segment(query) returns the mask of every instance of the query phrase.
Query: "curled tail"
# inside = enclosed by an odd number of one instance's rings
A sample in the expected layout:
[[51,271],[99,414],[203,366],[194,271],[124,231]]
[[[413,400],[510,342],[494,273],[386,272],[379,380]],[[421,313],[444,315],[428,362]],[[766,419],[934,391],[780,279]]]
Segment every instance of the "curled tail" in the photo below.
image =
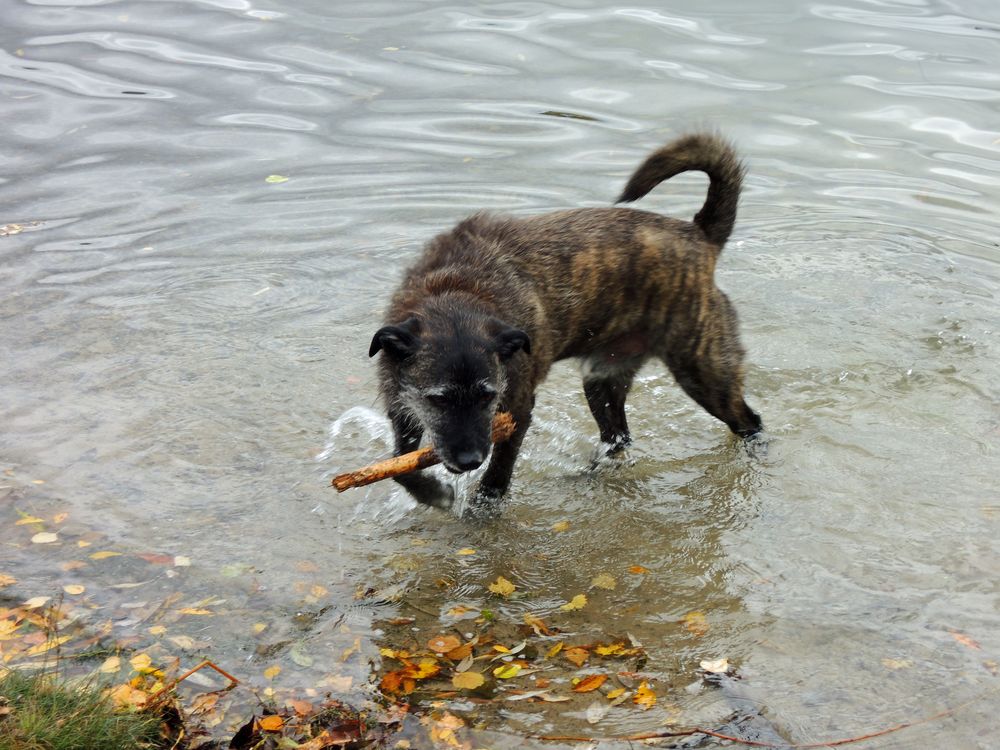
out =
[[682,137],[651,154],[631,177],[617,203],[634,201],[643,197],[662,181],[686,171],[703,171],[709,176],[710,182],[706,202],[694,218],[694,222],[711,242],[721,248],[729,237],[734,225],[744,169],[732,147],[719,136],[708,134],[696,134]]

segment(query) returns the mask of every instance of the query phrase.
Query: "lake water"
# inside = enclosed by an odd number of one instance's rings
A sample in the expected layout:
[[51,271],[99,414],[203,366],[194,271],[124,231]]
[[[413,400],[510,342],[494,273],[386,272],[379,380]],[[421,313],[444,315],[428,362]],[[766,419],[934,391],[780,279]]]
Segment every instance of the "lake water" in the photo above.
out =
[[[449,710],[482,723],[491,746],[532,747],[523,732],[616,736],[690,724],[719,725],[746,698],[786,741],[809,742],[854,735],[935,714],[997,687],[1000,652],[1000,221],[1000,5],[988,0],[707,1],[424,2],[0,0],[0,352],[0,513],[4,523],[0,571],[18,580],[2,593],[17,599],[84,584],[75,605],[154,656],[207,657],[261,689],[330,691],[361,702],[393,617],[415,617],[416,638],[434,635],[457,604],[518,622],[529,611],[582,640],[629,633],[644,644],[659,703],[647,712],[623,703],[591,727],[584,702],[474,706],[453,698]],[[629,402],[635,443],[626,462],[590,470],[598,439],[573,366],[560,364],[543,386],[509,499],[499,519],[477,524],[416,505],[387,483],[337,496],[328,478],[389,452],[368,345],[395,281],[426,239],[479,208],[527,214],[558,208],[609,205],[643,155],[682,131],[714,128],[734,141],[750,169],[735,232],[721,259],[718,280],[739,309],[748,357],[748,401],[762,414],[771,440],[766,455],[750,455],[654,366],[643,371]],[[868,742],[867,748],[996,748],[996,694],[946,717]],[[660,186],[640,207],[689,218],[703,202],[705,178],[687,175]],[[703,686],[698,661],[725,657],[739,670],[741,698]],[[503,574],[525,597],[500,602],[484,588]],[[589,605],[568,614],[559,605],[584,591]],[[615,590],[590,588],[600,572],[615,578]],[[31,543],[40,530],[59,533],[57,543]],[[94,549],[124,554],[93,560]]]

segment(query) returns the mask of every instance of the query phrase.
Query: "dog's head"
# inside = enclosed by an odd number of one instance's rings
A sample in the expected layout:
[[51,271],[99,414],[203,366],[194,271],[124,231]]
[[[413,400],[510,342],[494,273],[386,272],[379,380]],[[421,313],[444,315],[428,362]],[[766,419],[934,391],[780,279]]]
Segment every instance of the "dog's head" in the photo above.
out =
[[400,402],[420,423],[446,468],[453,473],[463,473],[479,467],[490,453],[492,420],[507,385],[505,363],[520,351],[530,355],[530,339],[524,332],[509,326],[494,318],[477,316],[422,320],[414,317],[398,324],[385,326],[377,331],[371,343],[369,357],[382,352]]

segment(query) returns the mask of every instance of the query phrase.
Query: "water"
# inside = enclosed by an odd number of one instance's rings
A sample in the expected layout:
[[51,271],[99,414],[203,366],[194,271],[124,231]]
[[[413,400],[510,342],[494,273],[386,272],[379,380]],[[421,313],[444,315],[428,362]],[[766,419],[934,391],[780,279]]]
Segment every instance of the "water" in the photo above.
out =
[[[512,703],[482,711],[496,747],[525,731],[615,735],[654,730],[672,715],[682,723],[717,722],[733,708],[719,692],[699,688],[697,661],[724,656],[740,668],[743,687],[786,739],[804,742],[847,736],[932,714],[996,686],[1000,625],[1000,428],[998,347],[1000,132],[996,126],[1000,13],[994,3],[937,0],[600,3],[589,0],[476,4],[187,1],[165,3],[2,0],[0,32],[2,151],[0,269],[4,553],[0,572],[17,577],[14,599],[85,583],[79,605],[156,655],[208,656],[253,684],[279,691],[318,687],[361,701],[387,620],[406,614],[428,635],[455,603],[543,615],[582,637],[630,633],[645,644],[661,700],[656,709],[615,708],[593,728],[582,719],[584,705]],[[590,469],[597,435],[572,366],[558,366],[544,386],[504,514],[485,526],[419,507],[385,484],[336,496],[328,477],[388,453],[367,346],[395,280],[426,239],[478,208],[524,213],[609,203],[643,155],[678,132],[714,127],[735,141],[750,169],[737,227],[718,276],[739,309],[749,358],[748,400],[763,416],[772,440],[766,456],[749,456],[654,367],[645,370],[629,404],[636,443],[625,463]],[[868,747],[995,747],[993,697],[946,718],[871,741]],[[658,188],[641,207],[689,217],[701,204],[705,180],[691,175]],[[615,591],[591,590],[588,608],[570,615],[557,609],[603,571],[617,579]],[[503,574],[530,598],[497,605],[483,586]],[[707,616],[708,631],[696,637],[681,619],[694,610]],[[29,542],[41,528],[61,534],[55,545]],[[45,524],[14,526],[18,512],[45,518]],[[175,613],[200,602],[214,617]],[[92,561],[91,548],[126,553]]]

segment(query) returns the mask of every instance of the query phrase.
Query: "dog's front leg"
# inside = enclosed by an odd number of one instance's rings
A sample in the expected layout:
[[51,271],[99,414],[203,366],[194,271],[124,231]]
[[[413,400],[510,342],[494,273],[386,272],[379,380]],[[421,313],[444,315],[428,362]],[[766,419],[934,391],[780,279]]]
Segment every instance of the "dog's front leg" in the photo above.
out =
[[510,439],[494,446],[489,464],[472,499],[473,506],[479,508],[489,508],[495,506],[497,502],[508,490],[515,462],[521,445],[531,421],[531,412],[534,398],[530,396],[522,400],[520,404],[508,403],[505,410],[511,411],[516,427]]
[[[433,476],[426,474],[423,470],[394,477],[395,481],[404,487],[413,498],[423,504],[446,509],[454,504],[454,489]],[[394,430],[395,442],[394,455],[398,456],[416,450],[419,446],[423,431],[418,422],[411,414],[401,409],[390,410],[389,416]]]

